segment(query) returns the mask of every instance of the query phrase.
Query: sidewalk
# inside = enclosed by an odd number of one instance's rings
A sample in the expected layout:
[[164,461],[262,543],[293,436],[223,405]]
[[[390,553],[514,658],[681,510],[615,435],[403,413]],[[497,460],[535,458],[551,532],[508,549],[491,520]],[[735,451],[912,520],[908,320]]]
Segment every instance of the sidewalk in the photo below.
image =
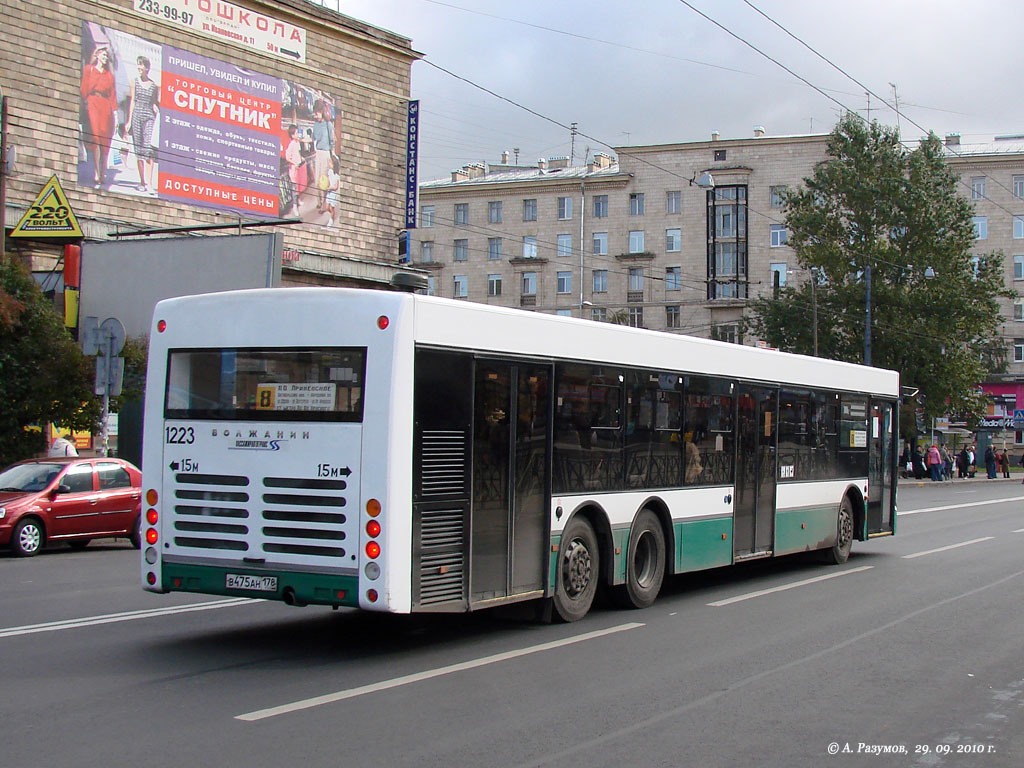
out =
[[[984,469],[973,478],[957,478],[955,477],[950,480],[944,480],[940,483],[970,483],[999,482],[1008,483],[1015,482],[1019,484],[1024,482],[1024,473],[1011,474],[1011,478],[1004,478],[1001,474],[995,478],[989,479],[985,476]],[[927,485],[939,484],[927,478],[917,480],[912,477],[900,478],[899,485],[915,485],[919,487]]]

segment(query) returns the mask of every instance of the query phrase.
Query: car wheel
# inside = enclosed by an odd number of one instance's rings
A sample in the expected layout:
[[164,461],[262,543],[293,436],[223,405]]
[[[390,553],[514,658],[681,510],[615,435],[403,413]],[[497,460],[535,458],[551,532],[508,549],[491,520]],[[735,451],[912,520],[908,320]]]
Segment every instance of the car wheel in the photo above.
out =
[[91,540],[92,539],[76,539],[68,542],[71,549],[77,551],[81,551],[87,547]]
[[139,549],[141,546],[141,515],[137,515],[133,524],[129,536],[131,544],[135,549]]
[[45,535],[41,523],[33,517],[19,521],[12,533],[11,548],[14,555],[20,557],[31,557],[39,552],[45,541]]

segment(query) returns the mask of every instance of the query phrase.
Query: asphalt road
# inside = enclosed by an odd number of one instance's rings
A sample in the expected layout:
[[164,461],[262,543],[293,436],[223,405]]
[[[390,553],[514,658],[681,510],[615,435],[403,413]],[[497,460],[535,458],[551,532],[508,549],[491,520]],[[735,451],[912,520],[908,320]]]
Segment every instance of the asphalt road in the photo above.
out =
[[78,553],[59,547],[27,561],[0,554],[0,767],[11,768],[342,766],[1016,766],[1024,765],[1024,486],[1017,482],[977,481],[901,486],[898,536],[856,544],[848,564],[832,568],[803,556],[680,577],[668,582],[655,606],[645,611],[596,610],[579,624],[549,626],[491,612],[465,616],[400,617],[183,595],[152,596],[137,587],[137,553],[125,543],[96,544]]

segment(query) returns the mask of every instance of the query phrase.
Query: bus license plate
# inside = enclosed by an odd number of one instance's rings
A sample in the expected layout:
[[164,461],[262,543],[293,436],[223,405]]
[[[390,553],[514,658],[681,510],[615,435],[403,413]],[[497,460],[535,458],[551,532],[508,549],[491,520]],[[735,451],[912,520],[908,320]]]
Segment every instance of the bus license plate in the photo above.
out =
[[256,576],[244,574],[229,574],[226,574],[226,588],[231,589],[272,592],[277,591],[277,576]]

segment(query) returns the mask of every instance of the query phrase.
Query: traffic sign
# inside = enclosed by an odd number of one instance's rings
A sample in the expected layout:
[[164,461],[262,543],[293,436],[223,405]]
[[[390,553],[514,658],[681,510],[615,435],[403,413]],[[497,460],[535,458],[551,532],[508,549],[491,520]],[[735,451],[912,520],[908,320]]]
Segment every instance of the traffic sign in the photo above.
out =
[[52,175],[34,201],[9,235],[13,238],[48,239],[81,239],[83,235],[81,228],[56,175]]

